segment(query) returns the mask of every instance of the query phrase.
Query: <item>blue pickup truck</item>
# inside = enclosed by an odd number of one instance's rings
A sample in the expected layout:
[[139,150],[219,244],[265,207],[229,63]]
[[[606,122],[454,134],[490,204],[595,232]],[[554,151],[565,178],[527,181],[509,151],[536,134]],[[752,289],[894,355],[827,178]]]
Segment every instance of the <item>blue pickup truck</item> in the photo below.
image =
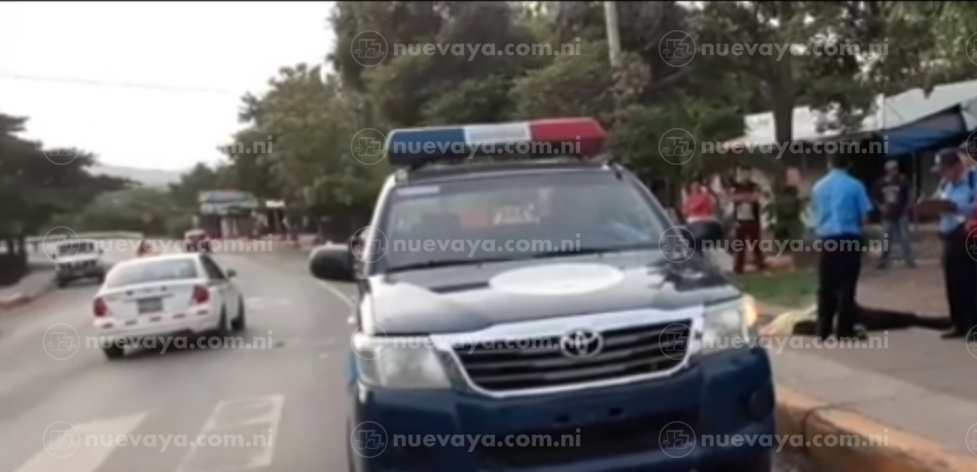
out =
[[774,435],[772,370],[766,352],[754,343],[755,306],[698,253],[675,257],[675,226],[654,196],[630,171],[612,161],[587,158],[603,146],[604,132],[593,119],[567,118],[522,123],[395,130],[387,138],[386,157],[397,170],[385,180],[371,223],[352,244],[321,247],[310,256],[310,270],[320,280],[356,283],[359,293],[348,367],[349,469],[356,472],[431,471],[469,472],[494,471],[769,471],[772,460],[770,440],[731,444],[716,437]]

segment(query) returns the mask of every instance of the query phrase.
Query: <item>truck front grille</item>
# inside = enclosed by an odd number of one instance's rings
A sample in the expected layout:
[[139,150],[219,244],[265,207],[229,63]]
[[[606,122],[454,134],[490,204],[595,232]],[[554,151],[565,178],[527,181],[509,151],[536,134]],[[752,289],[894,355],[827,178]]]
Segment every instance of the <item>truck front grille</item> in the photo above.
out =
[[475,385],[488,391],[505,392],[580,384],[650,374],[671,369],[679,365],[687,354],[691,320],[681,320],[668,323],[630,327],[599,332],[603,346],[599,353],[586,357],[570,357],[560,349],[560,336],[488,342],[452,346],[468,376]]

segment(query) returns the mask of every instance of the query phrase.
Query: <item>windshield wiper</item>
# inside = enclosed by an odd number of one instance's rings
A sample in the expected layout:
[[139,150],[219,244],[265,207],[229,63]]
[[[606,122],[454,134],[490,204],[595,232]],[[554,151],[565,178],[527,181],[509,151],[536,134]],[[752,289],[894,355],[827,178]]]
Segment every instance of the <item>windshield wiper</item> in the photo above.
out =
[[600,254],[617,252],[621,252],[633,250],[641,250],[654,248],[654,244],[647,242],[620,246],[608,247],[585,247],[574,249],[562,250],[555,250],[533,254],[526,259],[535,259],[582,255]]
[[557,257],[566,256],[584,255],[595,254],[600,254],[613,251],[613,248],[601,248],[591,247],[589,248],[583,248],[563,250],[554,250],[545,252],[535,253],[525,258],[526,259],[536,259]]
[[425,269],[446,267],[468,265],[476,265],[485,263],[502,262],[514,260],[507,258],[485,258],[481,259],[461,259],[433,260],[417,263],[407,264],[388,268],[385,272],[390,273]]

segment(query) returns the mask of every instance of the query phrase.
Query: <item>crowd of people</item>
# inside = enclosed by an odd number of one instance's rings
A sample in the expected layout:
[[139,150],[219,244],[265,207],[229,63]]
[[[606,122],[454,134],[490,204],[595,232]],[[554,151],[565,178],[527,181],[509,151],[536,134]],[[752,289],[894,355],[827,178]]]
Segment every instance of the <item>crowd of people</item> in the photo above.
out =
[[[850,174],[850,162],[846,156],[833,156],[830,162],[831,170],[813,186],[810,197],[814,234],[821,241],[833,241],[836,250],[819,252],[816,336],[823,339],[834,333],[840,338],[863,338],[864,334],[856,332],[855,325],[859,311],[856,301],[857,287],[861,271],[866,223],[872,211],[877,209],[882,230],[888,240],[899,248],[908,269],[916,268],[916,256],[909,228],[910,214],[914,212],[918,218],[934,217],[938,219],[938,232],[943,245],[941,260],[947,303],[953,327],[941,337],[946,339],[961,338],[977,327],[977,257],[968,246],[969,235],[977,229],[977,165],[962,149],[949,148],[937,152],[935,171],[940,178],[936,193],[926,198],[915,198],[909,180],[901,172],[897,161],[885,162],[885,175],[869,189],[858,179]],[[747,256],[751,256],[757,270],[765,270],[764,256],[753,242],[761,238],[761,189],[754,180],[750,167],[738,167],[735,182],[722,187],[732,207],[732,237],[745,243],[734,245],[734,272],[743,273]],[[717,240],[725,237],[722,221],[721,199],[705,180],[696,178],[686,189],[682,213],[696,240]],[[877,266],[884,270],[890,265],[892,250],[885,244]]]
[[[753,177],[753,169],[748,166],[738,166],[732,182],[722,184],[723,192],[731,206],[733,223],[732,236],[746,244],[732,246],[734,255],[734,273],[744,273],[747,256],[751,257],[755,268],[762,271],[767,269],[766,261],[757,243],[762,237],[762,219],[761,208],[762,190]],[[723,239],[726,233],[722,220],[724,210],[720,196],[716,194],[705,178],[697,177],[687,186],[682,212],[685,221],[694,238],[695,244],[700,245],[702,241],[717,241]]]
[[[816,220],[816,233],[818,238],[861,242],[868,216],[874,206],[879,209],[884,230],[901,245],[907,267],[916,267],[908,230],[907,215],[911,208],[919,216],[938,216],[938,234],[942,242],[942,265],[946,296],[952,328],[941,336],[946,339],[961,338],[977,326],[977,262],[968,251],[967,240],[974,227],[977,198],[977,169],[968,155],[958,148],[948,148],[937,153],[935,171],[941,175],[936,194],[928,198],[913,199],[909,187],[894,161],[886,164],[886,176],[875,187],[875,199],[870,198],[866,187],[848,173],[849,163],[840,157],[832,162],[832,170],[813,187],[812,202]],[[817,336],[824,338],[831,334],[837,318],[836,332],[839,337],[861,336],[853,328],[859,311],[855,302],[862,257],[860,245],[852,245],[846,250],[820,253],[818,303]],[[881,258],[880,267],[885,268],[890,260],[888,249]]]

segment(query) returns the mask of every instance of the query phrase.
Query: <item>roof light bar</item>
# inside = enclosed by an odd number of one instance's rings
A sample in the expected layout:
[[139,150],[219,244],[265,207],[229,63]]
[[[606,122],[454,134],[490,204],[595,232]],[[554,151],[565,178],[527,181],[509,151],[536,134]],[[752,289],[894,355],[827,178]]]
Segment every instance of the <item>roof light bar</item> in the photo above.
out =
[[478,155],[486,156],[520,154],[538,156],[574,155],[591,156],[601,153],[607,136],[598,122],[591,118],[558,118],[511,123],[467,125],[451,127],[401,129],[392,131],[387,139],[386,152],[391,164],[395,166],[418,166],[445,159],[466,159]]

